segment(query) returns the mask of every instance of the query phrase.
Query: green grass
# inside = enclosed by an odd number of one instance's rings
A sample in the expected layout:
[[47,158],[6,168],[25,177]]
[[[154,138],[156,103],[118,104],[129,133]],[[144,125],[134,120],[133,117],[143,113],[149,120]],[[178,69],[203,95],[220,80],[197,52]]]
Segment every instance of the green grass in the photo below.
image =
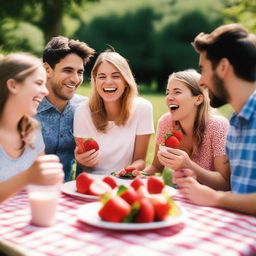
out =
[[[140,97],[144,97],[152,103],[154,112],[154,125],[156,130],[157,123],[160,116],[168,111],[166,106],[165,103],[165,98],[164,93],[160,94],[160,93],[147,92],[146,93],[144,87],[143,90],[139,93]],[[151,137],[149,148],[147,156],[147,164],[151,163],[153,159],[154,155],[154,147],[155,135],[154,133]],[[232,111],[229,105],[225,105],[217,110],[218,113],[228,118],[229,118],[232,112]],[[84,95],[89,96],[90,94],[90,87],[88,86],[82,86],[78,89],[78,93]]]

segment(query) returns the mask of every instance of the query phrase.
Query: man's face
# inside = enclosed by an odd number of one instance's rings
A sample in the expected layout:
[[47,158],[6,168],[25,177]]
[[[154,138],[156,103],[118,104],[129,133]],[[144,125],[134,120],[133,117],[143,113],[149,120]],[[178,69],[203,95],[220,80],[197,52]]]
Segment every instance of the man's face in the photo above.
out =
[[228,103],[229,101],[229,95],[225,87],[225,83],[224,80],[219,77],[216,71],[216,69],[213,70],[211,62],[207,59],[206,54],[206,52],[201,52],[200,56],[199,65],[199,66],[201,70],[201,78],[198,85],[206,87],[209,89],[210,105],[215,108],[219,107]]
[[47,86],[51,94],[55,96],[55,97],[64,101],[70,100],[73,96],[76,90],[81,84],[83,82],[83,78],[84,66],[82,58],[75,54],[71,53],[64,58],[59,61],[53,70],[48,64],[46,68],[47,72]]

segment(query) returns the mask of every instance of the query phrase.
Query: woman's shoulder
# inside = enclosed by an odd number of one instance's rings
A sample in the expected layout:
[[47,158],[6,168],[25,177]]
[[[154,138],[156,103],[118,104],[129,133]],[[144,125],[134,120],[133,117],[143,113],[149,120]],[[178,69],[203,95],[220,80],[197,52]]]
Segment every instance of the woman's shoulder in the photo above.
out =
[[89,101],[87,100],[85,101],[79,105],[76,109],[75,113],[77,114],[80,113],[84,114],[88,112],[89,112]]
[[135,97],[133,102],[134,104],[137,108],[150,107],[152,108],[152,103],[148,100],[142,97]]
[[216,135],[217,133],[226,134],[229,128],[229,122],[225,117],[217,115],[215,115],[211,117],[206,124],[206,131],[209,133],[214,133]]
[[170,112],[168,112],[164,113],[159,119],[158,121],[159,125],[161,123],[167,123],[165,122],[171,123],[171,121],[172,121]]
[[225,117],[218,115],[213,115],[208,121],[206,124],[206,126],[210,128],[221,127],[229,127],[229,123],[228,119],[225,118]]

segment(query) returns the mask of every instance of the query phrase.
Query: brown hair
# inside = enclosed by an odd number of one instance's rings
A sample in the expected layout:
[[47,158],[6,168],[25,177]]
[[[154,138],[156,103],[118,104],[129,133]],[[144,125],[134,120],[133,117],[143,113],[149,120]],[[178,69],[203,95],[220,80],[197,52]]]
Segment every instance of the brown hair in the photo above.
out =
[[49,63],[48,64],[52,67],[50,68],[54,68],[56,64],[60,62],[60,60],[64,58],[69,54],[73,53],[76,54],[83,59],[85,65],[89,61],[90,57],[92,57],[95,51],[95,50],[89,47],[86,43],[78,41],[78,40],[69,39],[66,37],[60,36],[56,36],[58,37],[53,37],[47,44],[45,47],[43,54],[43,62]]
[[[5,57],[2,56],[0,62],[0,116],[2,115],[6,102],[9,96],[9,91],[7,86],[7,82],[9,79],[13,79],[21,83],[29,76],[38,68],[43,65],[42,64],[41,60],[32,55],[15,53],[17,54],[10,54]],[[20,120],[17,125],[17,129],[20,135],[21,141],[22,141],[20,149],[22,149],[28,145],[28,146],[32,147],[31,141],[32,139],[32,134],[39,126],[38,122],[33,118],[29,116],[23,116]]]
[[89,101],[89,105],[93,122],[98,131],[105,132],[108,123],[107,119],[107,115],[103,100],[98,93],[96,89],[96,78],[98,69],[100,65],[104,62],[108,62],[115,66],[120,72],[126,82],[127,86],[122,96],[122,103],[119,118],[115,121],[116,125],[125,125],[130,116],[132,109],[132,103],[134,98],[137,94],[137,85],[133,76],[130,68],[128,63],[126,59],[116,52],[108,50],[100,54],[97,59],[95,63],[91,72],[92,94]]
[[197,52],[201,52],[205,51],[207,57],[211,62],[213,69],[215,69],[219,62],[223,58],[227,58],[233,67],[235,74],[240,78],[251,82],[256,81],[256,34],[249,34],[246,29],[239,24],[227,24],[219,27],[209,34],[201,33],[195,38],[192,44]]
[[[183,83],[190,91],[193,96],[203,95],[204,100],[203,101],[198,107],[196,116],[193,128],[194,140],[193,150],[192,153],[195,153],[198,146],[202,143],[207,121],[208,121],[211,113],[211,110],[209,102],[208,90],[199,86],[200,75],[196,70],[192,69],[188,69],[188,70],[181,71],[173,73],[169,76],[168,82],[168,84],[170,79],[174,79],[179,81]],[[178,125],[180,126],[180,124],[178,121]]]

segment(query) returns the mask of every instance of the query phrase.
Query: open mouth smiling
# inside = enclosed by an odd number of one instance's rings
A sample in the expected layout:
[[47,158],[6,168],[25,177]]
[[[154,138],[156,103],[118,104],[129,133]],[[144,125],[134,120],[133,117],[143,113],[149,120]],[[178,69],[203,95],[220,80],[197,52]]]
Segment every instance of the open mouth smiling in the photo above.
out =
[[180,107],[177,105],[175,105],[171,104],[170,106],[169,104],[169,109],[172,111],[176,110]]
[[106,93],[113,93],[117,91],[117,88],[109,87],[107,88],[103,88],[103,91]]

